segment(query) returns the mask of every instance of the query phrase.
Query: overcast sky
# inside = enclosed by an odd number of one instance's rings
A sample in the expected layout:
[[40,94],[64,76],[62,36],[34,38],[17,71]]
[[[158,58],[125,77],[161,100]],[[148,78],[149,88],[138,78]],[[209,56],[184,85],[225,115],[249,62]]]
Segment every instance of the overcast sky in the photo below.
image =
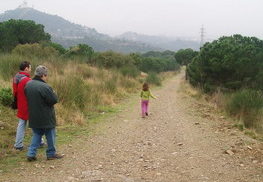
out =
[[[223,35],[231,35],[237,33],[248,36],[255,36],[263,40],[263,0],[27,0],[28,6],[33,7],[38,10],[51,14],[60,16],[72,22],[88,26],[94,28],[99,32],[113,35],[117,35],[129,31],[152,35],[162,35],[178,37],[179,36],[193,37],[198,39],[200,36],[200,27],[204,25],[206,39],[213,39]],[[24,2],[22,0],[0,0],[0,14],[7,10],[14,9]]]

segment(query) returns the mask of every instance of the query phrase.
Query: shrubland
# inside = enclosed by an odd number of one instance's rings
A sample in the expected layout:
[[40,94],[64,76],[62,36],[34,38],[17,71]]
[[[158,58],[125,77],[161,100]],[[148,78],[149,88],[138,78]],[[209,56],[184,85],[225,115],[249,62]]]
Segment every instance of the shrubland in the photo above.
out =
[[190,62],[187,66],[187,78],[192,85],[200,88],[205,93],[212,95],[216,95],[220,101],[220,108],[230,115],[237,119],[239,123],[245,127],[254,129],[259,132],[263,131],[263,85],[263,41],[255,37],[247,37],[239,35],[234,35],[228,37],[224,36],[210,43],[206,43],[200,50],[196,56],[192,58]]

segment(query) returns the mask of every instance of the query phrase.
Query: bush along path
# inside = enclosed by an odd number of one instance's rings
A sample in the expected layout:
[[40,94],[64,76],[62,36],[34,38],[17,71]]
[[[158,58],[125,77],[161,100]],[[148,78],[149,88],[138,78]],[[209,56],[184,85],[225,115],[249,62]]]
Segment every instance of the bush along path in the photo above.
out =
[[38,155],[38,161],[34,162],[23,162],[15,169],[11,172],[2,172],[0,181],[32,181],[51,182],[80,181],[125,182],[142,182],[146,181],[163,182],[211,182],[263,182],[263,177],[262,142],[250,138],[235,128],[229,127],[232,125],[225,118],[219,115],[206,105],[199,104],[196,100],[188,96],[183,92],[179,92],[184,73],[182,72],[174,78],[166,82],[162,88],[152,91],[159,99],[150,101],[150,115],[146,118],[141,118],[140,113],[140,101],[138,97],[131,98],[126,107],[119,113],[113,116],[106,118],[104,122],[97,123],[93,128],[94,130],[91,136],[82,136],[78,137],[70,144],[59,146],[59,151],[65,154],[65,158],[59,160],[47,161],[43,155]]

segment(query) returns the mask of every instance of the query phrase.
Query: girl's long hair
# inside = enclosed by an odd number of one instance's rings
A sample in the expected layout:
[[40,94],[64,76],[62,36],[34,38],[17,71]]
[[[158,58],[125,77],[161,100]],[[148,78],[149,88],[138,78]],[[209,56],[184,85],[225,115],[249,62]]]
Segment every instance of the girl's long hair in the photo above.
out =
[[149,85],[146,83],[144,83],[142,89],[144,91],[148,91],[149,89]]

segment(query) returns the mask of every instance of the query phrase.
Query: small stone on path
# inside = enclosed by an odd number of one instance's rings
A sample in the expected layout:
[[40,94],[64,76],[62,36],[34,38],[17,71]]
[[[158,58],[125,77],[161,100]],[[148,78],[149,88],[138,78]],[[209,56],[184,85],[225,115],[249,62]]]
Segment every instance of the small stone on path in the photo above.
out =
[[252,147],[248,146],[246,147],[250,150],[252,150]]
[[226,150],[225,153],[231,155],[231,156],[235,154],[234,153],[232,150]]

